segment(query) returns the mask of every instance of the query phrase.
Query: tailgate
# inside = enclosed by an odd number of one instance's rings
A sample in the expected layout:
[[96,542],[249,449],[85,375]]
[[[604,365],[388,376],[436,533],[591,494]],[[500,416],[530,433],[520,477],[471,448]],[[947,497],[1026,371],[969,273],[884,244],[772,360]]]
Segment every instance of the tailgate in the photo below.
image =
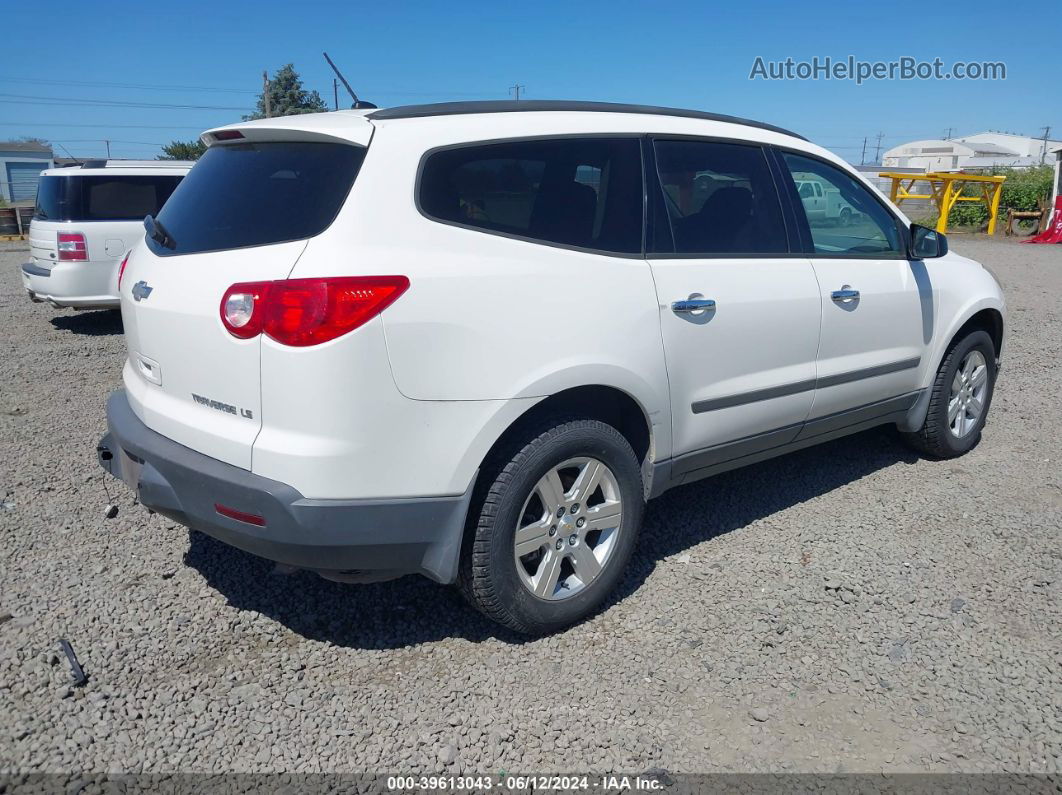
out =
[[[221,301],[233,284],[286,280],[311,239],[328,227],[341,209],[364,157],[365,147],[346,141],[301,140],[299,131],[288,133],[269,128],[270,140],[253,139],[250,128],[230,142],[212,145],[164,205],[157,219],[157,239],[145,239],[134,248],[122,278],[120,296],[129,354],[125,375],[131,407],[145,424],[162,435],[206,455],[249,470],[255,438],[261,427],[261,336],[241,338],[229,332],[221,321]],[[286,134],[295,135],[297,140],[277,138]]]
[[63,225],[56,223],[52,223],[33,220],[30,225],[29,236],[30,251],[34,264],[50,269],[57,261],[57,231]]
[[142,244],[132,253],[122,280],[121,299],[123,321],[128,350],[125,380],[132,408],[148,427],[183,445],[236,466],[250,469],[252,445],[261,426],[260,363],[260,337],[244,340],[231,336],[220,322],[220,299],[228,287],[237,282],[285,278],[306,246],[305,240],[272,246],[174,257],[158,257]]

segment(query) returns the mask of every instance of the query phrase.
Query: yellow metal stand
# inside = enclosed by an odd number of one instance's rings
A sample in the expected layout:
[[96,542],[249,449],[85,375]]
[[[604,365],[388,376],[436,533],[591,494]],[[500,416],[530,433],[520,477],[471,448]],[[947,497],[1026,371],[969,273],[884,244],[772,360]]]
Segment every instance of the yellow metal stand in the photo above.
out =
[[[879,176],[891,179],[890,198],[898,206],[904,199],[931,199],[936,203],[939,213],[936,230],[946,234],[948,214],[957,202],[983,202],[989,212],[988,235],[994,235],[1002,188],[1006,176],[984,176],[959,173],[935,172],[920,174],[881,172]],[[922,181],[929,182],[931,193],[927,194],[912,193],[915,183]],[[974,185],[981,195],[973,196],[961,195],[966,185]]]

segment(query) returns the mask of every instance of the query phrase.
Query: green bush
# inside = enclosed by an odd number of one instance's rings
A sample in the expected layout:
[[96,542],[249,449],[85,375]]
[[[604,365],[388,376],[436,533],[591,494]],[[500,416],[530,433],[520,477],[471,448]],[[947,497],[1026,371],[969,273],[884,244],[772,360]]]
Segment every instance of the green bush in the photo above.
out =
[[[1045,165],[1036,168],[1024,169],[1001,168],[992,170],[991,175],[1003,175],[1008,177],[1003,184],[998,216],[998,220],[1005,221],[1008,209],[1012,208],[1019,211],[1028,211],[1037,210],[1041,199],[1045,200],[1050,197],[1054,172],[1053,167]],[[983,203],[963,202],[955,205],[950,212],[948,222],[949,227],[963,226],[983,227],[987,225],[989,212]],[[971,184],[964,188],[963,195],[980,196],[980,186]]]

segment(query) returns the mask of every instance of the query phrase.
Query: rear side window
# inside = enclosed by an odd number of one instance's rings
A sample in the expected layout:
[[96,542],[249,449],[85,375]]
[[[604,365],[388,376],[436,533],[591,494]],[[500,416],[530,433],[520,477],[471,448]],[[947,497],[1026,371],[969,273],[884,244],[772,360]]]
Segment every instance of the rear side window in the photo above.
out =
[[183,178],[179,175],[116,175],[64,176],[44,176],[39,179],[35,217],[39,220],[68,221],[139,221],[149,214],[156,215]]
[[640,147],[636,139],[606,138],[567,138],[552,140],[517,141],[446,149],[430,155],[423,166],[418,195],[421,210],[433,219],[487,231],[561,245],[628,254],[642,253],[643,192]]
[[656,140],[654,146],[662,196],[663,211],[656,214],[654,252],[690,255],[722,255],[771,254],[788,252],[788,243],[778,195],[765,154],[760,147],[707,141],[673,140]]
[[304,142],[271,142],[263,143],[210,146],[157,217],[175,243],[175,249],[164,248],[151,239],[147,243],[158,256],[178,255],[265,245],[310,238],[324,231],[335,219],[357,175],[365,155],[365,148],[346,144]]

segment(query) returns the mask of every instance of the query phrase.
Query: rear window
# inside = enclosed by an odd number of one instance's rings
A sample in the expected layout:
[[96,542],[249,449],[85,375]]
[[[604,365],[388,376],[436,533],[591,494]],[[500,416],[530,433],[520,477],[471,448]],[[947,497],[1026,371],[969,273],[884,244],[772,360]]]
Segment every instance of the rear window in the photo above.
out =
[[157,217],[175,243],[175,249],[167,249],[148,239],[152,251],[161,256],[187,254],[272,244],[314,237],[329,226],[338,213],[354,181],[365,155],[365,148],[346,144],[299,142],[272,142],[213,146],[201,158]]
[[43,176],[39,179],[35,215],[37,220],[62,221],[139,221],[149,214],[157,214],[183,178],[179,175],[148,176],[144,175],[107,175],[89,176],[71,175],[67,176]]

